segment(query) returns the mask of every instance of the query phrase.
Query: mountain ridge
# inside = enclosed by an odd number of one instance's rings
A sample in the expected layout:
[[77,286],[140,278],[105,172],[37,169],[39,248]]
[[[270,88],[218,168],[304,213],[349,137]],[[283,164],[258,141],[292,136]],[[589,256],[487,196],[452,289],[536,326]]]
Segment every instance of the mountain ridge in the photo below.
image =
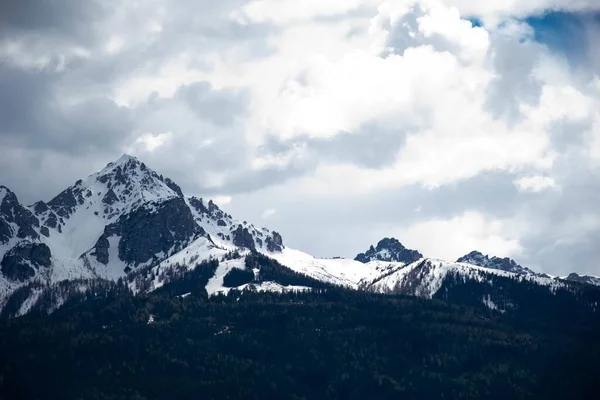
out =
[[[245,261],[251,254],[262,254],[290,271],[329,284],[384,293],[400,293],[433,298],[448,280],[457,275],[466,280],[484,283],[490,281],[489,275],[530,282],[552,289],[577,284],[600,284],[600,280],[573,274],[563,279],[555,279],[547,275],[536,273],[507,258],[490,257],[475,250],[453,262],[428,258],[416,250],[408,249],[395,238],[387,236],[353,260],[344,258],[320,259],[303,252],[285,247],[281,234],[234,218],[222,210],[212,201],[192,196],[188,198],[174,181],[155,172],[135,157],[123,155],[100,170],[76,182],[47,202],[39,201],[29,206],[22,206],[14,193],[0,185],[0,309],[15,291],[30,286],[50,287],[64,281],[109,280],[128,279],[133,292],[156,290],[172,279],[172,272],[184,267],[190,269],[203,260],[221,260],[206,288],[210,295],[250,286],[230,287],[224,284],[225,276],[233,270],[249,271]],[[280,282],[259,280],[261,267],[252,269],[255,278],[247,283],[266,290],[286,290]],[[19,313],[25,313],[29,309],[23,305]],[[22,304],[34,304],[34,300],[29,299]],[[232,253],[239,254],[238,258],[230,258]]]

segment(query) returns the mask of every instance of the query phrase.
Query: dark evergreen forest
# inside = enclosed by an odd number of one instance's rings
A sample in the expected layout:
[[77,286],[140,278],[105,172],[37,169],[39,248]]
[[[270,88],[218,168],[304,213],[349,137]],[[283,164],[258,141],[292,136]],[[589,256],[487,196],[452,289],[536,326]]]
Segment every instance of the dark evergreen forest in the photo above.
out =
[[[227,296],[207,296],[204,286],[218,264],[205,263],[152,293],[134,296],[123,282],[104,285],[74,297],[52,315],[38,309],[25,317],[0,320],[0,399],[414,399],[598,399],[597,377],[600,370],[600,322],[596,312],[572,308],[566,303],[556,303],[565,308],[554,312],[527,308],[527,312],[501,313],[480,306],[348,290],[323,285],[310,292],[281,294],[231,291]],[[278,269],[255,257],[248,262],[263,264],[265,276],[278,277]],[[251,277],[238,274],[228,279],[245,282]],[[449,299],[459,297],[452,285],[446,292]],[[285,275],[290,282],[300,283],[301,276]]]

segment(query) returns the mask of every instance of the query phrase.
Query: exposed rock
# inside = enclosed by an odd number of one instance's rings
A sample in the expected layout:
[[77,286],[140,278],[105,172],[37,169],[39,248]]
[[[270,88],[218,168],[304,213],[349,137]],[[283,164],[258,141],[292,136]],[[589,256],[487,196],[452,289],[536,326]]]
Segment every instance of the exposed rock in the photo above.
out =
[[102,200],[103,203],[109,205],[111,205],[119,201],[118,197],[112,189],[109,189],[106,193]]
[[39,201],[35,203],[33,207],[36,214],[40,214],[44,213],[49,210],[49,209],[48,205],[44,202],[43,201]]
[[356,261],[367,263],[370,261],[376,260],[392,262],[402,262],[408,264],[423,258],[422,254],[416,250],[406,249],[396,238],[384,238],[378,242],[376,247],[371,246],[367,252],[358,254],[355,258]]
[[46,225],[51,228],[56,228],[58,223],[58,220],[56,214],[55,214],[52,212],[51,212],[46,220],[45,225]]
[[265,243],[268,251],[271,252],[281,252],[283,249],[283,243],[281,235],[277,232],[273,231],[271,236],[269,236],[265,239]]
[[46,237],[49,237],[50,234],[48,228],[49,227],[43,226],[40,229],[40,233]]
[[475,265],[482,267],[528,275],[531,274],[535,275],[535,273],[529,269],[521,266],[513,260],[509,258],[490,257],[481,253],[478,251],[472,251],[466,255],[457,259],[457,262]]
[[174,182],[170,179],[165,177],[164,179],[163,177],[163,182],[180,197],[184,197],[183,193],[180,187]]
[[34,276],[37,269],[50,267],[51,263],[51,252],[47,245],[40,243],[26,243],[14,247],[5,254],[1,262],[1,269],[5,277],[14,281],[24,281]]
[[205,206],[202,198],[191,197],[189,200],[190,205],[198,212],[202,214],[208,214],[208,208]]
[[54,198],[48,202],[48,206],[60,217],[69,217],[74,211],[78,203],[76,198],[72,186],[62,192]]
[[98,262],[103,263],[101,264],[107,265],[109,261],[109,255],[108,251],[110,246],[109,241],[104,233],[97,241],[92,252],[90,254],[96,258]]
[[583,275],[579,275],[576,273],[570,273],[566,278],[567,281],[579,282],[582,283],[600,286],[600,279],[599,277]]
[[247,230],[249,229],[242,226],[243,225],[239,225],[235,230],[231,232],[233,239],[233,244],[239,247],[243,247],[255,251],[256,249],[255,243],[252,234]]
[[177,197],[149,207],[141,207],[106,227],[103,234],[96,244],[91,254],[95,256],[99,262],[108,263],[108,238],[112,236],[120,236],[118,252],[119,259],[130,265],[136,266],[155,258],[156,254],[162,253],[166,254],[171,250],[180,248],[193,238],[206,232],[196,224],[190,211],[182,198]]
[[11,226],[8,222],[3,219],[0,218],[0,244],[4,244],[7,243],[14,234],[13,230]]
[[4,221],[0,225],[0,242],[6,243],[14,233],[10,224],[15,224],[18,228],[17,233],[17,237],[21,239],[29,239],[34,240],[39,238],[39,234],[35,231],[34,227],[39,227],[39,221],[31,211],[20,204],[15,194],[4,186],[0,186],[0,190],[3,195],[0,204],[0,221]]

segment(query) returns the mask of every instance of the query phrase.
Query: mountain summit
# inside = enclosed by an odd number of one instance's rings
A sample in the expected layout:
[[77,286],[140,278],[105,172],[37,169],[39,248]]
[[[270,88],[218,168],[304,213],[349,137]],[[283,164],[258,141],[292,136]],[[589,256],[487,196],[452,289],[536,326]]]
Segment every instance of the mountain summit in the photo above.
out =
[[521,274],[528,275],[536,275],[536,273],[529,269],[518,264],[513,260],[509,258],[491,257],[484,255],[478,251],[473,251],[457,259],[457,263],[466,263],[482,267]]
[[192,246],[196,251],[203,249],[203,258],[216,257],[237,250],[275,252],[283,250],[283,241],[280,235],[265,228],[258,229],[246,222],[237,221],[223,211],[213,202],[194,197],[186,197],[180,187],[170,179],[155,172],[135,157],[124,155],[117,160],[109,163],[101,170],[77,181],[48,202],[40,201],[28,207],[21,205],[15,194],[5,187],[0,187],[0,309],[12,292],[26,285],[50,285],[64,280],[85,279],[101,279],[116,280],[142,268],[151,268]]
[[71,295],[89,290],[98,284],[106,284],[124,278],[133,292],[145,292],[157,289],[196,269],[204,260],[213,266],[208,270],[198,269],[204,280],[193,287],[211,294],[226,293],[230,290],[302,290],[334,285],[380,293],[396,293],[449,300],[469,298],[476,303],[506,311],[520,299],[506,291],[515,285],[535,285],[552,289],[563,288],[575,293],[588,283],[599,284],[600,280],[572,275],[563,280],[535,273],[507,258],[490,257],[474,251],[454,262],[426,258],[418,251],[407,248],[394,238],[385,238],[354,259],[322,259],[284,246],[281,235],[266,228],[257,228],[251,223],[236,220],[210,200],[186,196],[176,183],[152,170],[135,157],[124,155],[99,171],[79,180],[48,202],[40,201],[28,207],[22,205],[8,188],[0,186],[0,310],[11,315],[21,315],[43,303],[49,312],[67,300]]
[[421,253],[416,250],[407,249],[395,238],[384,238],[378,242],[376,247],[370,246],[367,252],[358,254],[355,258],[355,260],[364,263],[377,260],[379,261],[398,262],[409,264],[423,257]]

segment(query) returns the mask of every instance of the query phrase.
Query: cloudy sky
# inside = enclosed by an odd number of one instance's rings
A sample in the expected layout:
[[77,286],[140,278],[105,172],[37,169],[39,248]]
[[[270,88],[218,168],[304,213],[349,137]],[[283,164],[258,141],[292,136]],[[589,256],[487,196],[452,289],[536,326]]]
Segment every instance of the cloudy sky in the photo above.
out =
[[287,245],[320,256],[352,256],[388,235],[432,257],[454,259],[474,249],[497,256],[509,256],[529,267],[556,275],[571,271],[600,275],[600,2],[596,0],[250,0],[47,1],[5,0],[0,6],[0,182],[13,190],[24,203],[50,199],[68,185],[128,152],[180,184],[187,194],[215,198],[234,216],[280,231]]

